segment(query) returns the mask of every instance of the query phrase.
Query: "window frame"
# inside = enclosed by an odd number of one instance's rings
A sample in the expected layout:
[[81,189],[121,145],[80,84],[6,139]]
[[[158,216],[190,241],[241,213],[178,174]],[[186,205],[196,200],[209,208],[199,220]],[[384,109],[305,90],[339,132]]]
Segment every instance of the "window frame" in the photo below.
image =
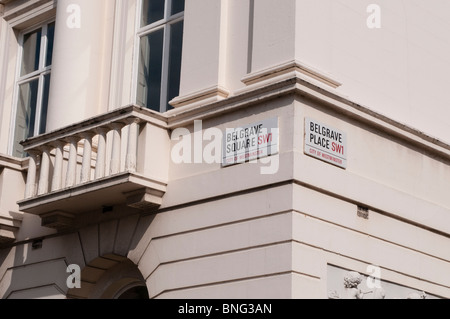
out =
[[[8,152],[11,156],[15,156],[15,140],[17,127],[16,126],[20,89],[22,85],[38,80],[38,87],[34,125],[33,137],[40,135],[40,134],[43,99],[45,84],[45,76],[51,74],[53,61],[49,66],[45,66],[46,62],[48,46],[48,26],[54,22],[56,27],[56,21],[55,16],[20,31],[18,37],[18,45],[14,87],[13,106],[11,114],[11,120]],[[27,74],[21,75],[24,51],[24,36],[37,30],[41,29],[39,57],[39,65],[37,70]]]
[[147,25],[141,26],[143,10],[143,0],[137,0],[136,17],[135,22],[135,38],[133,72],[131,99],[133,104],[142,106],[138,104],[137,97],[140,61],[141,39],[153,32],[163,29],[162,67],[159,112],[163,113],[167,112],[168,96],[169,64],[169,59],[171,35],[171,26],[179,22],[184,21],[184,10],[171,16],[172,0],[165,0],[164,18]]

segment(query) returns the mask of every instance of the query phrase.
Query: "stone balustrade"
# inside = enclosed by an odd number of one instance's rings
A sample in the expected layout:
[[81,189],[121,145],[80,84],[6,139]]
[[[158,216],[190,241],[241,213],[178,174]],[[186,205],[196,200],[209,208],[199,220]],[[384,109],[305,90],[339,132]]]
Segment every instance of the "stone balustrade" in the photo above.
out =
[[[160,167],[154,167],[148,163],[147,153],[155,150],[153,161],[165,163],[169,152],[166,129],[167,123],[165,118],[148,110],[133,106],[129,106],[28,140],[22,143],[29,157],[24,200],[18,201],[22,211],[42,216],[56,213],[60,216],[69,217],[100,207],[123,204],[144,209],[160,205],[166,186],[166,181]],[[141,158],[140,166],[138,161],[139,149]],[[91,200],[94,193],[95,201]]]
[[[80,133],[67,133],[64,137],[49,141],[36,147],[29,147],[25,150],[29,155],[29,163],[26,186],[25,199],[32,198],[100,179],[123,172],[136,172],[136,167],[138,132],[141,119],[131,116],[124,119],[88,128]],[[126,148],[122,150],[123,130],[127,133]],[[121,165],[122,152],[125,152],[125,165]],[[112,145],[110,156],[106,154],[108,144]],[[97,140],[97,146],[93,148],[93,140]],[[81,168],[77,169],[79,165],[80,153],[81,155]]]

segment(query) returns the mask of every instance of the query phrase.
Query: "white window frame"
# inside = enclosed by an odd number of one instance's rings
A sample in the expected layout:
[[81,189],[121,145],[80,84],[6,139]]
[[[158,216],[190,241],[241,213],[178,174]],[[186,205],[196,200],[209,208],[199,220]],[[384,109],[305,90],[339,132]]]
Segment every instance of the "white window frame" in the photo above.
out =
[[[45,66],[47,54],[48,36],[48,25],[55,22],[55,18],[52,18],[39,23],[21,31],[19,35],[15,82],[13,104],[13,110],[11,113],[11,121],[8,148],[8,154],[13,155],[14,153],[14,145],[16,130],[16,120],[18,108],[20,86],[35,80],[39,78],[34,129],[33,136],[39,135],[41,120],[44,85],[45,84],[44,79],[46,75],[51,74],[52,65]],[[23,48],[24,36],[27,34],[42,28],[38,70],[28,74],[21,76],[21,71],[23,60]]]
[[184,10],[181,12],[174,15],[170,15],[170,11],[172,7],[172,0],[165,0],[164,18],[148,25],[141,27],[143,0],[137,0],[135,32],[134,61],[135,61],[133,66],[132,95],[131,99],[136,106],[137,104],[137,97],[138,77],[140,58],[139,59],[141,38],[151,33],[160,29],[164,29],[163,53],[161,87],[160,108],[160,113],[163,113],[167,111],[168,98],[167,95],[168,77],[169,69],[169,55],[171,34],[170,33],[170,26],[184,20]]

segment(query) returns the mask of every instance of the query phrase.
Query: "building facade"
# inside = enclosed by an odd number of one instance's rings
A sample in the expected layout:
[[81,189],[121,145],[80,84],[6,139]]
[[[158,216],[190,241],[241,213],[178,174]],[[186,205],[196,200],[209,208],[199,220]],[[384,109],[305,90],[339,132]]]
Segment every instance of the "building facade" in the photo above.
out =
[[0,6],[0,298],[314,298],[450,298],[450,96],[446,94],[450,69],[450,5],[449,1],[334,0],[2,0]]

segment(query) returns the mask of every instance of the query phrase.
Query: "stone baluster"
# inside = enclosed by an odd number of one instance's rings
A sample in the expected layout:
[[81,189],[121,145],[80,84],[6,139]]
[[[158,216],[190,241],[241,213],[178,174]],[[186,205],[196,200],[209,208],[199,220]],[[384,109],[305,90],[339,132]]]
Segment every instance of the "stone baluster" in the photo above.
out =
[[48,194],[49,190],[50,162],[50,155],[51,147],[49,146],[43,146],[42,148],[41,146],[42,153],[41,155],[40,172],[38,188],[38,195]]
[[127,120],[129,132],[128,133],[127,151],[126,156],[125,169],[130,172],[135,172],[137,167],[137,148],[138,144],[139,124],[140,120],[136,118],[132,118]]
[[98,134],[98,143],[97,156],[95,170],[95,179],[99,179],[104,177],[105,175],[106,153],[106,137],[108,130],[109,129],[102,127],[100,127],[95,130]]
[[110,175],[112,175],[116,174],[120,172],[120,168],[121,146],[121,130],[125,124],[121,123],[113,123],[110,125],[112,129],[112,151],[110,165]]
[[37,160],[40,153],[40,152],[33,150],[26,150],[29,155],[29,160],[27,176],[25,195],[25,198],[28,199],[32,198],[36,196],[36,186],[37,164]]
[[75,186],[76,182],[76,178],[77,158],[77,154],[78,144],[79,138],[75,136],[68,138],[69,146],[69,159],[67,169],[66,179],[65,183],[65,187],[70,187]]
[[93,138],[95,134],[91,132],[85,132],[79,135],[83,138],[84,141],[83,156],[82,164],[80,178],[80,183],[84,183],[90,181],[91,177],[91,171],[92,149],[92,138]]
[[54,191],[60,190],[62,187],[63,171],[64,149],[65,143],[60,141],[58,141],[54,143],[55,151],[55,162],[54,166],[52,182],[51,189],[52,193]]

